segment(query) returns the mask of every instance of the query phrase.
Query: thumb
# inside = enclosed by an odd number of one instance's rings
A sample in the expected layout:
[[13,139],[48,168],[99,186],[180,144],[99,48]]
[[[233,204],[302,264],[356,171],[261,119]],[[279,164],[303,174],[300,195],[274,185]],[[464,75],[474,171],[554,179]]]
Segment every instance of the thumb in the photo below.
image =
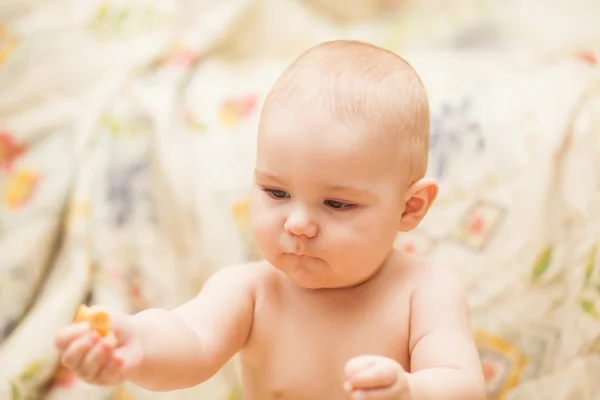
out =
[[128,315],[118,312],[110,312],[111,324],[111,330],[120,345],[126,342],[132,337],[134,328],[132,323],[130,320]]
[[358,356],[351,359],[346,363],[345,368],[345,372],[346,378],[350,378],[360,372],[380,362],[383,357],[370,355],[365,355],[361,356]]

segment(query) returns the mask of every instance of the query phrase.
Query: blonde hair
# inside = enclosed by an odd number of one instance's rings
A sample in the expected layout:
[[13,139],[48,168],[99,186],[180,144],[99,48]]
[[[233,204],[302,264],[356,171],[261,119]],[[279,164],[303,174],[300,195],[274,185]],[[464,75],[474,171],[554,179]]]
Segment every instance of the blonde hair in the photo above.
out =
[[321,107],[328,110],[335,117],[345,121],[360,119],[397,136],[401,155],[406,162],[402,164],[407,167],[409,180],[415,181],[423,177],[427,171],[429,136],[429,108],[426,91],[420,78],[413,68],[402,58],[396,54],[373,45],[359,41],[339,40],[322,43],[309,49],[300,55],[280,76],[269,93],[265,102],[265,109],[271,101],[276,100],[278,104],[300,103],[305,105]]

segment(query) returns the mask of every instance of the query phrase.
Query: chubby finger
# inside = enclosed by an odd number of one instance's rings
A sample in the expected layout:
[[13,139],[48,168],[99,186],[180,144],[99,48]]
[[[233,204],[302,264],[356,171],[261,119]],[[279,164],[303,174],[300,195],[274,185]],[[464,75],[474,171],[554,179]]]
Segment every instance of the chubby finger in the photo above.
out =
[[65,350],[61,358],[62,364],[71,369],[78,371],[83,359],[93,346],[97,343],[98,339],[96,335],[92,334],[84,334],[74,340]]
[[120,369],[126,374],[127,374],[138,365],[139,365],[141,358],[140,354],[142,350],[134,346],[126,346],[115,349],[113,358],[120,364]]
[[94,382],[105,365],[107,365],[111,358],[112,352],[106,345],[99,341],[85,356],[80,367],[82,371],[85,371],[82,376],[83,379],[90,382]]
[[400,373],[402,372],[401,369],[394,365],[389,363],[377,363],[359,371],[347,379],[347,383],[351,386],[352,390],[375,389],[390,387],[394,385]]
[[404,400],[413,398],[410,392],[407,380],[399,379],[394,386],[377,389],[365,390],[357,390],[352,392],[351,396],[351,400]]
[[55,337],[55,345],[59,350],[63,351],[76,339],[80,337],[85,334],[90,332],[90,327],[88,323],[74,323],[66,326],[59,330]]
[[100,385],[107,386],[117,384],[123,380],[122,367],[122,361],[114,358],[115,357],[110,357],[107,363],[100,370],[96,379],[97,384]]
[[402,367],[394,360],[390,358],[382,356],[374,355],[363,355],[352,358],[348,361],[345,366],[345,372],[346,378],[348,378],[363,370],[379,364],[388,365],[398,368],[402,369]]

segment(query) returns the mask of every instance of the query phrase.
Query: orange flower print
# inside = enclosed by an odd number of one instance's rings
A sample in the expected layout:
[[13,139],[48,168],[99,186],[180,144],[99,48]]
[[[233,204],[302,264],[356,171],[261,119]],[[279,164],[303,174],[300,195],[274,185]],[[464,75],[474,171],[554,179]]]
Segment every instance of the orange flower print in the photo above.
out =
[[410,242],[408,242],[404,244],[403,248],[406,253],[415,253],[415,247],[414,243]]
[[77,380],[76,375],[67,368],[61,366],[56,373],[52,381],[51,386],[52,388],[56,388],[67,389],[73,386]]
[[498,226],[501,222],[504,214],[503,208],[498,205],[484,202],[477,202],[468,211],[457,227],[450,236],[475,250],[482,250],[487,244]]
[[233,206],[232,210],[234,217],[236,223],[240,229],[247,229],[250,223],[249,214],[249,201],[242,201],[237,203]]
[[165,57],[164,64],[166,65],[182,67],[188,67],[194,64],[198,58],[198,54],[189,49],[184,43],[178,42],[173,45],[173,46],[166,58]]
[[0,130],[0,168],[6,172],[10,171],[16,159],[23,154],[24,150],[23,146],[18,145],[15,141],[13,136],[4,131]]
[[17,38],[4,26],[0,22],[0,66],[13,52],[13,51],[17,44]]
[[255,261],[261,259],[262,257],[251,234],[249,208],[250,205],[248,200],[244,200],[233,205],[232,212],[234,220],[239,231],[241,242],[245,249],[245,256],[248,261]]
[[129,393],[126,389],[121,386],[118,386],[111,394],[111,396],[109,400],[134,400],[133,396],[129,394]]
[[187,109],[184,112],[184,119],[187,125],[190,129],[191,130],[198,133],[201,133],[206,131],[206,127],[194,114],[191,110]]
[[496,376],[497,374],[496,368],[494,364],[488,362],[484,362],[483,365],[483,373],[485,381],[488,382],[492,381]]
[[222,104],[220,111],[220,121],[224,126],[233,127],[239,124],[241,120],[250,116],[255,109],[257,104],[257,97],[254,95],[249,95],[227,100]]
[[134,267],[127,271],[125,279],[126,281],[128,292],[131,307],[135,312],[140,311],[148,307],[148,302],[143,289],[144,285],[142,273],[139,269]]
[[86,220],[90,218],[91,212],[91,205],[89,201],[80,200],[74,202],[69,208],[69,212],[67,216],[67,221],[66,219],[67,226],[71,227],[75,223],[82,220]]
[[416,254],[421,255],[428,254],[434,249],[435,245],[434,240],[430,237],[421,232],[421,233],[415,231],[408,234],[398,235],[395,241],[394,246],[399,249],[400,249],[406,253],[412,254]]
[[470,220],[468,229],[470,234],[474,236],[478,236],[485,232],[484,231],[486,227],[485,221],[482,216],[478,215],[476,215]]
[[16,209],[21,207],[27,203],[32,197],[38,184],[39,178],[36,173],[29,171],[19,171],[9,179],[5,196],[5,202],[9,209]]
[[596,66],[598,64],[598,60],[597,55],[590,51],[582,51],[575,54],[575,57],[581,61],[588,64],[592,66]]

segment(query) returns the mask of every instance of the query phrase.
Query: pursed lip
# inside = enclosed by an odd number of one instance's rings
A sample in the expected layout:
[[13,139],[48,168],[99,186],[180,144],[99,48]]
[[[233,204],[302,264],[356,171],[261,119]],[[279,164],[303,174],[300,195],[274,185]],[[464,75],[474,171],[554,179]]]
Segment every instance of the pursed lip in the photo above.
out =
[[300,258],[317,258],[303,253],[285,253],[288,255],[294,256]]

